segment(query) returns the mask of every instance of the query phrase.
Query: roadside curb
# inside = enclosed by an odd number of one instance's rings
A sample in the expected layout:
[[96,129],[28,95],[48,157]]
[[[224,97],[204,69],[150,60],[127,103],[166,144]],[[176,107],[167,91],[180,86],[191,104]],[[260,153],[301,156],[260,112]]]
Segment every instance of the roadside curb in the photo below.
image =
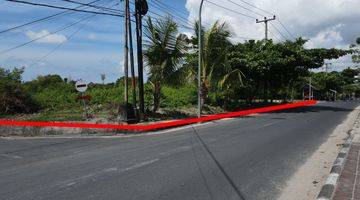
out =
[[208,122],[228,118],[247,116],[260,113],[273,112],[295,108],[303,107],[313,105],[317,103],[316,99],[315,100],[303,101],[292,103],[283,104],[258,108],[225,113],[210,115],[197,118],[189,118],[183,119],[164,122],[159,122],[147,124],[132,125],[126,124],[105,124],[83,123],[59,122],[49,122],[27,121],[5,120],[0,120],[0,132],[15,132],[20,133],[17,135],[37,135],[40,133],[46,136],[49,132],[53,132],[56,134],[61,134],[61,130],[67,129],[68,130],[76,129],[81,135],[84,131],[85,134],[90,134],[103,131],[106,132],[127,133],[132,132],[136,133],[139,132],[145,132],[178,127],[192,124]]
[[337,157],[334,162],[329,175],[326,180],[325,184],[323,185],[317,198],[317,200],[330,200],[332,197],[335,191],[338,180],[342,171],[352,143],[354,138],[354,128],[359,122],[360,124],[360,113],[358,113],[358,114],[352,128],[348,131],[348,137],[343,145]]

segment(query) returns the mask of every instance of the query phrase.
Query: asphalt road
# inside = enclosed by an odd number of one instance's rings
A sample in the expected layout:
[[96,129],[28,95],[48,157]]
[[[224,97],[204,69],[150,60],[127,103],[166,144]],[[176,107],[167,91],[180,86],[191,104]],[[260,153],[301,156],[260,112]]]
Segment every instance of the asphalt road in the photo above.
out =
[[322,103],[309,107],[228,120],[223,120],[192,128],[178,130],[159,135],[124,138],[98,139],[0,139],[0,199],[4,200],[31,199],[67,199],[115,199],[119,200],[136,199],[162,199],[179,200],[192,199],[196,200],[207,199],[223,200],[230,199],[276,199],[285,183],[299,166],[306,160],[329,135],[334,128],[357,106],[359,102],[337,102],[335,103]]

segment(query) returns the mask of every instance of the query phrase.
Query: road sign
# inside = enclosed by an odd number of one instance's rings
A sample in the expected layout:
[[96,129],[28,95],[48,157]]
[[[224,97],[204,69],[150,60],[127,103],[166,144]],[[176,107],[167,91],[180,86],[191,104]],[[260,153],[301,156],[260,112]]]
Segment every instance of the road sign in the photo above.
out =
[[89,101],[92,97],[89,95],[81,95],[79,96],[75,99],[79,100],[83,99]]
[[82,93],[86,91],[88,86],[87,87],[87,83],[82,80],[80,80],[76,82],[75,85],[77,91]]

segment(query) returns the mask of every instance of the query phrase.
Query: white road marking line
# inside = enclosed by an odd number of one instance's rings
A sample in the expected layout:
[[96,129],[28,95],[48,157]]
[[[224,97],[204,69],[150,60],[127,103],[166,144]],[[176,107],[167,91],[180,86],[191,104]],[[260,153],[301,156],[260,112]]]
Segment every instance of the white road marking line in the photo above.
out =
[[173,149],[169,151],[163,152],[158,155],[162,156],[167,156],[177,153],[189,150],[193,147],[190,146],[180,146],[182,147],[178,147]]
[[156,162],[160,160],[161,159],[157,158],[155,159],[154,159],[138,163],[123,169],[119,169],[116,167],[114,167],[106,169],[93,173],[88,174],[86,175],[71,179],[60,182],[62,186],[59,187],[69,187],[74,185],[78,183],[83,180],[96,177],[106,173],[115,172],[121,173],[132,170],[137,169]]
[[149,165],[156,162],[160,160],[161,159],[154,159],[152,160],[151,160],[140,163],[134,165],[126,168],[122,170],[119,171],[122,172],[123,172],[139,168],[144,166]]
[[15,155],[5,154],[0,154],[0,156],[6,157],[9,158],[18,159],[22,159],[23,157]]

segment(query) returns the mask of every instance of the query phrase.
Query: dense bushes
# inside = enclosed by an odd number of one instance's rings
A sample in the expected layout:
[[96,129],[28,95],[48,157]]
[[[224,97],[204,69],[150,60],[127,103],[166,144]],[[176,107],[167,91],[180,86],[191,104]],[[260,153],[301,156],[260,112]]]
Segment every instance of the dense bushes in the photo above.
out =
[[164,107],[172,109],[176,108],[180,108],[186,106],[190,106],[197,103],[197,91],[196,87],[190,85],[186,85],[186,86],[175,88],[166,86],[162,88],[162,93],[163,99],[162,97],[161,107]]
[[23,69],[19,69],[15,68],[15,69],[11,71],[0,68],[0,114],[28,113],[34,112],[38,110],[39,108],[38,104],[31,98],[30,94],[26,91],[21,83],[21,74],[23,73]]
[[[52,75],[40,76],[33,80],[28,82],[22,83],[21,79],[22,69],[14,69],[13,71],[5,70],[0,68],[0,104],[0,114],[29,113],[38,111],[39,109],[47,111],[60,111],[81,109],[82,104],[77,98],[79,95],[74,86],[75,82],[64,79],[57,75]],[[88,104],[92,107],[100,107],[104,108],[108,105],[117,105],[124,102],[124,86],[122,81],[117,84],[112,83],[106,85],[90,83],[88,89],[84,94],[92,97]],[[174,109],[192,105],[196,103],[197,97],[196,87],[189,85],[176,88],[166,86],[163,87],[161,93],[162,98],[161,107],[164,108]],[[153,105],[152,85],[149,83],[145,83],[145,98],[147,110],[150,110]],[[131,92],[129,94],[129,102],[132,98]]]

